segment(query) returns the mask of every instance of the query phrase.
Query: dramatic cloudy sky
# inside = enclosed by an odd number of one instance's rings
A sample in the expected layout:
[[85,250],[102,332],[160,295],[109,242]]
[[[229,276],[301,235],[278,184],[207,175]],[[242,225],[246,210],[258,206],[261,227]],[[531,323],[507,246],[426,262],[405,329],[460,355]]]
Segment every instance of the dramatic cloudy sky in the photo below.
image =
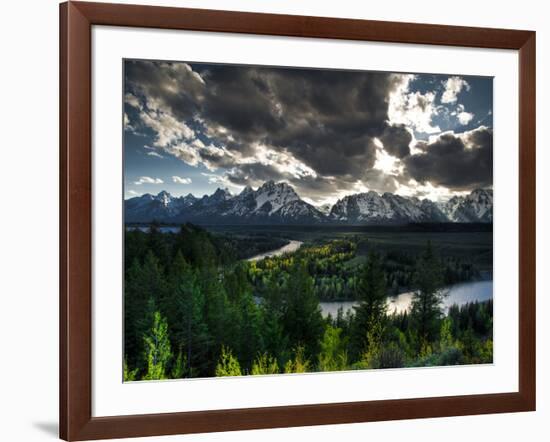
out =
[[487,77],[324,70],[129,60],[125,62],[124,131],[125,157],[125,198],[165,190],[175,195],[212,193],[217,187],[226,187],[235,194],[248,184],[255,188],[266,180],[285,181],[294,187],[301,197],[314,204],[333,202],[348,194],[371,190],[438,199],[492,185],[492,79]]

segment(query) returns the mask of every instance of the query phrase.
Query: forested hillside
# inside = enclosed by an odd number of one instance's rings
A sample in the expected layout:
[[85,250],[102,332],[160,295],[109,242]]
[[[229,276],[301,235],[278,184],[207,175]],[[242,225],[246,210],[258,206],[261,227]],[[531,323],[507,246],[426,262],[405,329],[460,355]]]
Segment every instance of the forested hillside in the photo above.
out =
[[[446,316],[441,308],[442,287],[453,281],[475,277],[476,270],[471,264],[447,257],[440,259],[438,252],[428,242],[421,254],[377,252],[367,244],[345,238],[306,246],[291,254],[250,263],[241,259],[272,246],[279,247],[281,239],[258,246],[248,242],[252,253],[246,253],[246,239],[212,234],[201,228],[186,223],[179,233],[161,233],[154,225],[147,233],[140,230],[127,231],[125,238],[125,287],[124,292],[125,352],[124,377],[126,381],[155,379],[284,373],[417,366],[449,365],[492,362],[492,301],[451,307]],[[410,313],[387,314],[386,297],[403,287],[416,289]],[[319,304],[320,299],[356,299],[360,301],[352,313],[323,318]]]
[[[369,244],[368,240],[353,238],[327,241],[322,243],[303,247],[291,255],[275,256],[251,263],[249,273],[255,292],[261,295],[267,288],[268,282],[288,276],[296,261],[303,262],[313,280],[313,290],[320,301],[353,300],[359,299],[358,289],[361,279],[361,274],[370,250],[376,248],[376,244]],[[396,295],[414,287],[414,280],[417,269],[417,256],[408,251],[400,250],[385,251],[381,264],[383,268],[387,294]],[[480,271],[473,263],[455,256],[440,258],[441,275],[443,284],[448,285],[480,278]]]

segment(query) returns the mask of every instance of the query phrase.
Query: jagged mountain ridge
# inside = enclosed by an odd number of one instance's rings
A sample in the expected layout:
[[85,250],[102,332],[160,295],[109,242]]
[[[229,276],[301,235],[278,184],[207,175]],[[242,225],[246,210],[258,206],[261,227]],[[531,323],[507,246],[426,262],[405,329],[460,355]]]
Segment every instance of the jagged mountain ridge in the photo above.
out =
[[201,199],[189,194],[183,197],[174,197],[164,190],[157,195],[148,194],[125,200],[125,222],[192,222],[208,224],[318,224],[322,223],[345,224],[390,224],[420,222],[492,222],[492,189],[476,189],[466,196],[456,196],[441,204],[430,200],[413,197],[406,197],[390,193],[379,194],[373,191],[346,196],[338,201],[331,207],[318,208],[302,200],[291,186],[284,182],[278,183],[269,180],[255,190],[247,185],[239,195],[233,195],[226,189],[218,189],[211,195],[204,195]]
[[493,193],[491,189],[486,190],[482,189],[476,189],[468,195],[464,197],[460,196],[456,196],[452,198],[446,203],[442,205],[442,210],[449,220],[456,222],[492,222],[493,218]]

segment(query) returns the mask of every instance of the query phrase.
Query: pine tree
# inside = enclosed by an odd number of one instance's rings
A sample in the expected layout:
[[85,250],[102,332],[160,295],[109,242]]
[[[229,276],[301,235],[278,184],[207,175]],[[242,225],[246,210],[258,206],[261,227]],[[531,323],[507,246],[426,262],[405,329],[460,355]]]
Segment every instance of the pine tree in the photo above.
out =
[[323,339],[321,342],[321,350],[318,357],[319,365],[318,367],[320,371],[333,371],[344,370],[347,366],[348,362],[347,359],[346,342],[341,337],[342,330],[328,325],[325,331]]
[[285,333],[282,320],[284,309],[283,296],[280,288],[277,283],[270,279],[268,282],[262,302],[260,306],[262,317],[262,336],[265,348],[268,353],[277,356],[280,364],[286,359],[288,348],[288,337]]
[[140,286],[140,280],[142,272],[138,259],[135,259],[126,274],[124,290],[124,350],[126,357],[126,362],[133,367],[137,367],[143,350],[143,330],[139,321],[145,314],[147,306],[147,299]]
[[284,373],[304,373],[310,371],[311,362],[305,357],[305,350],[303,346],[298,346],[294,352],[294,358],[287,361],[284,367]]
[[159,265],[163,267],[167,267],[170,261],[171,256],[170,247],[168,243],[166,238],[166,234],[161,231],[159,222],[152,221],[154,222],[149,225],[149,231],[146,237],[147,239],[147,247],[149,251],[153,251]]
[[258,355],[252,366],[251,373],[253,375],[275,374],[279,373],[279,369],[277,361],[274,357],[270,356],[266,353]]
[[170,377],[172,379],[180,379],[184,377],[186,372],[187,364],[186,358],[183,355],[181,351],[180,351],[173,365],[171,370]]
[[238,357],[245,369],[250,369],[253,363],[255,355],[264,350],[264,346],[262,336],[261,323],[262,319],[260,310],[255,302],[251,293],[244,293],[238,304],[234,306],[236,312],[235,316],[238,322],[238,334],[236,340]]
[[284,292],[283,310],[282,321],[285,333],[289,338],[289,343],[291,347],[303,347],[306,357],[311,358],[318,353],[319,347],[319,342],[322,337],[324,330],[324,325],[318,298],[315,294],[314,289],[313,280],[308,272],[306,262],[301,261],[294,263],[291,269],[287,286]]
[[126,382],[135,381],[137,377],[137,375],[138,369],[130,369],[128,366],[127,362],[127,358],[125,356],[123,367],[123,381]]
[[446,317],[442,322],[441,326],[440,335],[440,346],[442,352],[450,348],[454,345],[454,340],[452,334],[452,321],[450,317]]
[[371,251],[361,274],[357,289],[359,300],[359,304],[355,309],[355,316],[353,324],[351,348],[354,360],[366,353],[373,352],[376,350],[373,346],[379,345],[381,336],[383,331],[387,308],[387,299],[386,278],[382,267],[381,258],[378,253]]
[[414,280],[417,288],[413,295],[411,309],[411,318],[418,334],[418,342],[417,347],[419,352],[424,352],[437,338],[440,326],[440,321],[443,314],[441,305],[444,295],[442,290],[443,282],[443,276],[440,262],[434,252],[430,242],[428,241],[426,248],[420,259],[418,260]]
[[170,270],[170,289],[164,301],[163,308],[171,327],[171,341],[173,346],[182,350],[186,376],[191,377],[209,374],[204,360],[206,351],[209,345],[210,339],[207,325],[204,318],[205,300],[200,288],[194,269],[185,261],[182,254],[178,251]]
[[238,263],[232,270],[224,273],[224,285],[227,297],[231,305],[231,319],[232,329],[227,331],[232,333],[232,337],[231,344],[242,366],[245,371],[250,370],[255,358],[258,353],[264,351],[264,346],[262,336],[262,318],[260,309],[254,299],[252,292],[252,288],[247,278],[246,268],[243,263]]
[[149,305],[149,310],[153,311],[152,316],[152,323],[150,328],[144,337],[145,349],[145,357],[147,365],[146,373],[143,377],[144,380],[156,380],[165,379],[167,376],[166,369],[172,357],[168,335],[168,327],[166,319],[162,317],[159,311],[155,310],[154,300],[150,300]]
[[242,374],[239,362],[233,355],[232,351],[228,347],[223,346],[221,352],[220,360],[216,366],[215,373],[216,377],[231,376],[241,376]]
[[204,370],[210,374],[216,371],[216,361],[219,359],[222,346],[233,343],[237,336],[238,324],[233,321],[233,310],[229,302],[221,280],[220,274],[217,268],[213,267],[200,268],[199,284],[200,290],[204,299],[204,318],[208,331],[209,339],[201,350],[204,350],[204,356],[203,360]]
[[366,337],[367,345],[361,359],[366,368],[379,368],[379,359],[383,349],[382,344],[383,326],[381,320],[374,320],[372,316],[369,322]]

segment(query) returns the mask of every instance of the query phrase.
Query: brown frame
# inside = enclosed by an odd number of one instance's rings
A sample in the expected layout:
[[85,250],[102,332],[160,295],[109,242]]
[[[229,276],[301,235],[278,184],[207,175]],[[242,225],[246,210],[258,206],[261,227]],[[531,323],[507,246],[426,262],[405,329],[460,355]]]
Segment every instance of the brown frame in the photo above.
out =
[[[329,424],[526,411],[534,411],[536,405],[535,328],[535,89],[535,32],[525,31],[329,18],[97,3],[69,2],[60,5],[60,438],[67,440],[98,439]],[[327,404],[105,417],[92,417],[91,360],[91,234],[91,26],[106,25],[287,36],[506,49],[519,51],[519,172],[520,182],[519,213],[519,391],[507,393]]]

